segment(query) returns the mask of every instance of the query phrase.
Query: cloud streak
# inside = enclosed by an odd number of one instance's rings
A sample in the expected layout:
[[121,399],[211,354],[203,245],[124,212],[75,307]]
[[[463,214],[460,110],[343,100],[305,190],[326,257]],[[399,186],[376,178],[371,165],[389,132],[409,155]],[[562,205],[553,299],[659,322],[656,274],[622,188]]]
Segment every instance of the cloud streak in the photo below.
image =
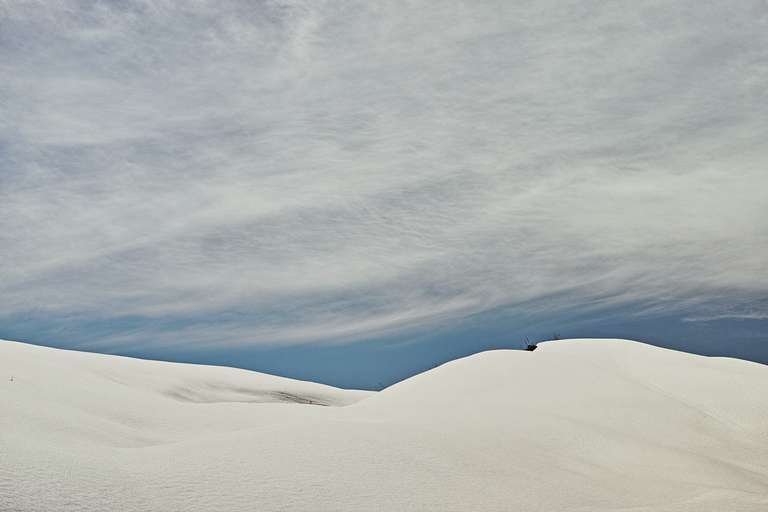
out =
[[0,5],[0,280],[0,309],[4,315],[146,319],[144,328],[115,332],[99,340],[105,346],[184,341],[200,346],[351,340],[504,307],[534,312],[569,307],[596,308],[635,304],[645,312],[702,307],[710,311],[745,308],[768,290],[768,34],[766,2],[510,2],[202,1],[127,0],[111,2],[7,2]]

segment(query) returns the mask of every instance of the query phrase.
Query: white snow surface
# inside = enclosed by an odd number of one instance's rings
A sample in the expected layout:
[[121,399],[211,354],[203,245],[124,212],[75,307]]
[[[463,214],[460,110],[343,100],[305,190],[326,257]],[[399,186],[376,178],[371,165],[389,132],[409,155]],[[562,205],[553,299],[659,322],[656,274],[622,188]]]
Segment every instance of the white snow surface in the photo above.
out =
[[624,340],[565,340],[541,344],[535,352],[503,350],[486,352],[448,363],[377,393],[346,390],[231,368],[169,363],[46,348],[15,342],[0,342],[0,508],[3,512],[128,511],[687,511],[768,511],[768,367],[745,361],[697,356]]

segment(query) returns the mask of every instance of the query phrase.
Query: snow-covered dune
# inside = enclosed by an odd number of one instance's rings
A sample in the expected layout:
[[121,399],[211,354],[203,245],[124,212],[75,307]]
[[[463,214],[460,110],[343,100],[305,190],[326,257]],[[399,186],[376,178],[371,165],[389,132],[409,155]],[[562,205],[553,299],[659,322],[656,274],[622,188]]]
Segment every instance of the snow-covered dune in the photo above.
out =
[[566,340],[542,344],[536,352],[492,351],[455,361],[376,393],[350,391],[235,369],[166,363],[59,350],[0,341],[0,511],[324,511],[355,510],[407,511],[768,511],[768,367],[738,360],[700,357],[621,340]]

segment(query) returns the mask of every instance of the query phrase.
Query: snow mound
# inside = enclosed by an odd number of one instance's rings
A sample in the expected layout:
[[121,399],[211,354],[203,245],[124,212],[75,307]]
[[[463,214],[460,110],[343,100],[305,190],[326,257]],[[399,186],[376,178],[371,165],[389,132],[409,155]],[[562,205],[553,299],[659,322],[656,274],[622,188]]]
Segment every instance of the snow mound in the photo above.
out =
[[542,344],[537,351],[490,351],[449,363],[377,393],[351,391],[229,368],[176,364],[58,350],[10,342],[0,342],[0,511],[273,511],[407,510],[476,511],[768,511],[768,367],[743,361],[695,356],[623,340],[565,340]]

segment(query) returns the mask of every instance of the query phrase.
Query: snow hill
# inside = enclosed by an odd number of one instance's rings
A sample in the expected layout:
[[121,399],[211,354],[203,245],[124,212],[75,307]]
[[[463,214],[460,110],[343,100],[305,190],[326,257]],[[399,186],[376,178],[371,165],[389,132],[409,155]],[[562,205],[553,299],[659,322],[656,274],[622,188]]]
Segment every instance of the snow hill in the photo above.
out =
[[491,351],[455,361],[376,393],[350,391],[235,369],[158,362],[53,349],[0,341],[0,510],[4,512],[127,511],[633,511],[768,511],[768,367],[744,361],[701,357],[622,340],[565,340],[542,344],[535,352]]

